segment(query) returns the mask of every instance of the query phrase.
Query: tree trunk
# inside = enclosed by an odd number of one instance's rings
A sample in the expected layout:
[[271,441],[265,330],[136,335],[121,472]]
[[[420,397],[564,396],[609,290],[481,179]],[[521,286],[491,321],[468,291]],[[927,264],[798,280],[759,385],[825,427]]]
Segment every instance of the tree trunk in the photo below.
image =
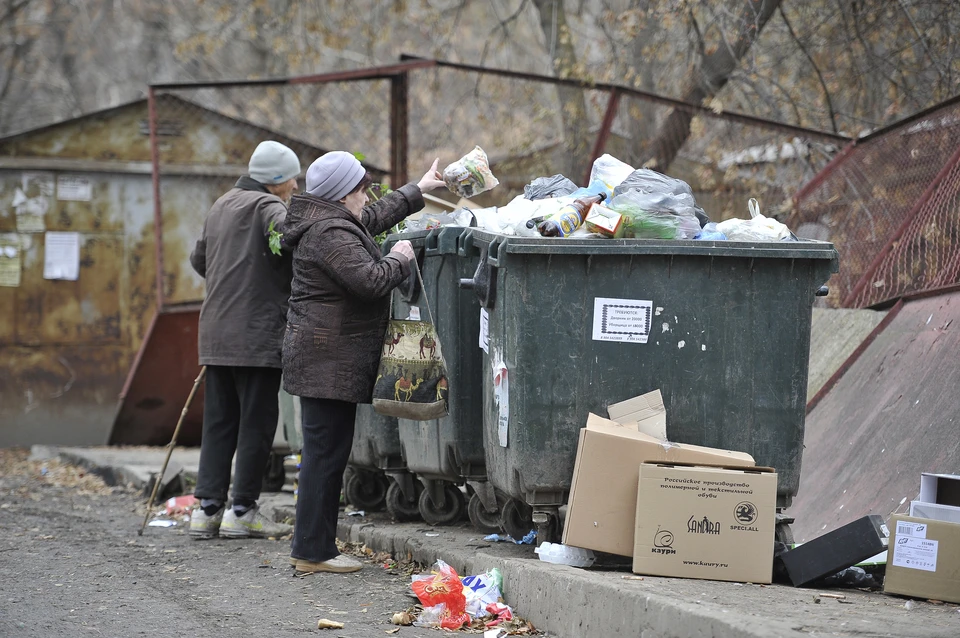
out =
[[[560,114],[563,127],[566,164],[563,168],[564,174],[575,182],[579,182],[583,177],[589,162],[590,143],[584,91],[580,88],[568,87],[558,87],[557,91],[561,110]],[[555,73],[561,77],[575,68],[578,61],[568,29],[562,0],[532,0],[539,14],[541,30],[544,34],[547,48],[551,53]]]
[[[763,28],[779,5],[782,0],[744,0],[744,5],[740,13],[737,38],[728,46],[721,46],[714,52],[704,56],[700,65],[682,97],[683,101],[698,105],[715,96],[725,85],[743,57],[758,38]],[[662,172],[668,169],[689,136],[693,112],[675,109],[668,115],[651,144],[649,153],[640,164]]]

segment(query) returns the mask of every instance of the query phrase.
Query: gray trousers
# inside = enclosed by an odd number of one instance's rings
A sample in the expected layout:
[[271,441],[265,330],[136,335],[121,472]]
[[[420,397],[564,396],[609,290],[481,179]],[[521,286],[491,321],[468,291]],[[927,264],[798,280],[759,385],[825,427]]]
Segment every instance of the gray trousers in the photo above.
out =
[[279,410],[278,394],[281,381],[281,369],[259,367],[207,366],[204,395],[204,410],[199,471],[195,493],[195,497],[226,501],[229,487],[232,461],[236,452],[236,469],[233,484],[232,496],[235,503],[251,504],[259,498],[264,474],[278,424]]

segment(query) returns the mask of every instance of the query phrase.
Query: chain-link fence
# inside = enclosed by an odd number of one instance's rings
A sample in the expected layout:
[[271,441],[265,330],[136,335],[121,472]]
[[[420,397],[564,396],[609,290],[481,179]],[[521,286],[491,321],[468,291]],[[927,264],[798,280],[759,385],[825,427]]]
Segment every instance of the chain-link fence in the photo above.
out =
[[929,291],[956,283],[960,274],[960,222],[957,214],[960,191],[960,99],[951,101],[872,134],[848,146],[812,181],[799,192],[788,223],[802,234],[834,242],[841,254],[841,271],[832,279],[828,305],[839,307],[870,307],[910,294]]
[[[332,149],[357,153],[376,179],[395,187],[424,173],[434,158],[440,157],[442,167],[478,145],[485,149],[502,186],[472,200],[479,206],[506,204],[536,177],[560,173],[585,186],[593,159],[606,151],[634,166],[657,166],[648,160],[666,154],[670,159],[666,173],[689,182],[699,203],[714,220],[747,215],[746,201],[758,197],[766,214],[777,214],[799,185],[813,177],[844,138],[738,114],[722,112],[627,88],[413,58],[391,66],[295,78],[151,87],[149,126],[153,151],[161,305],[200,301],[204,284],[189,266],[188,256],[210,206],[245,172],[248,158],[260,140],[273,139],[290,146],[299,156],[304,169],[318,156]],[[455,203],[458,199],[446,191],[434,193]]]

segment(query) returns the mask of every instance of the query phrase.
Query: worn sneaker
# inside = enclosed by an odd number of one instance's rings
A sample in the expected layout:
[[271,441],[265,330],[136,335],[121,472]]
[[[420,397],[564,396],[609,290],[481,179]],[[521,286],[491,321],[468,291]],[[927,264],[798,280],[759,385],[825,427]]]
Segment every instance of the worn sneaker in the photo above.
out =
[[206,515],[202,509],[198,507],[192,511],[190,518],[189,531],[189,536],[197,540],[202,540],[211,539],[217,537],[224,515],[225,508],[221,507],[216,513],[211,516]]
[[315,562],[304,560],[297,560],[296,567],[297,573],[311,573],[322,572],[345,573],[360,571],[363,567],[362,563],[346,555],[340,554],[334,558],[321,562]]
[[249,509],[241,516],[237,516],[236,512],[231,508],[223,517],[219,532],[222,537],[235,538],[243,538],[252,537],[256,538],[279,537],[292,532],[292,526],[273,522],[260,513],[259,505]]

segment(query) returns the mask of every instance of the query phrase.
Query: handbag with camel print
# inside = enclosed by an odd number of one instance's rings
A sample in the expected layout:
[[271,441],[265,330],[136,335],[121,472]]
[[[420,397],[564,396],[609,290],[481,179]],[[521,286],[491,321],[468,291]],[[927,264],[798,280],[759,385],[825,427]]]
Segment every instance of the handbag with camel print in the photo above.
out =
[[[442,418],[448,414],[448,389],[447,371],[429,302],[424,293],[424,300],[431,322],[411,320],[390,320],[385,336],[378,372],[373,392],[373,406],[375,411],[381,415],[420,421]],[[423,282],[416,260],[411,263],[416,273],[422,291]]]

